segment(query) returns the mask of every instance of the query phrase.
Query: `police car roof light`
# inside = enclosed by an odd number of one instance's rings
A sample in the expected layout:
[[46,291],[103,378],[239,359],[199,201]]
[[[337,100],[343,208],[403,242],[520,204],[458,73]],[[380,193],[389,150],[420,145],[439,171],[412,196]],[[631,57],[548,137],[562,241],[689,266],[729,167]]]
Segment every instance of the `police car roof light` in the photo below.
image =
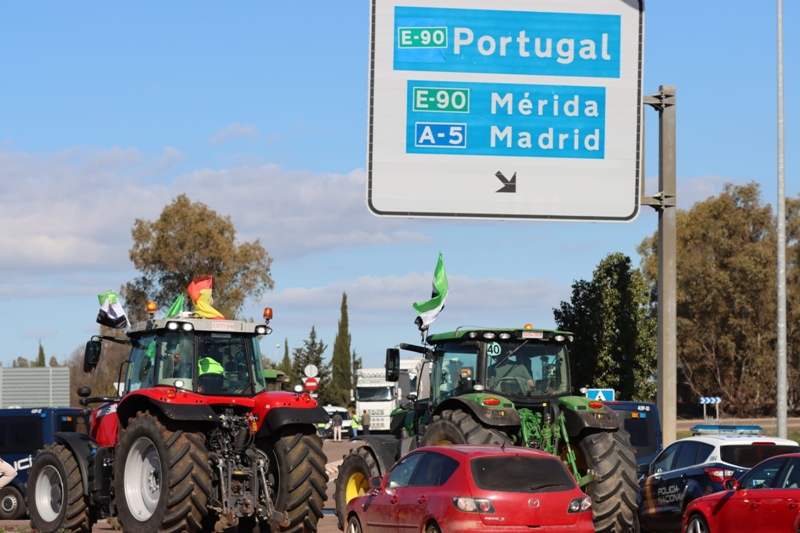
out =
[[699,424],[701,425],[696,425],[691,428],[692,435],[723,435],[727,434],[750,435],[761,435],[763,432],[763,427],[756,425],[715,425]]

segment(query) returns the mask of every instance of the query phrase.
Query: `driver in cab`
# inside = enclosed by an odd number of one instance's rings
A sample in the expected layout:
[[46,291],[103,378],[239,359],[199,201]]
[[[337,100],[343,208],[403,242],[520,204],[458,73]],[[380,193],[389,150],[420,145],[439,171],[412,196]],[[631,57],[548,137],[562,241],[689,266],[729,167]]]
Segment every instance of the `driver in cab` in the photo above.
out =
[[[535,388],[536,383],[531,374],[530,369],[530,358],[514,354],[509,355],[506,351],[495,358],[495,362],[490,364],[488,371],[488,377],[489,387],[496,390],[511,389],[506,392],[516,392],[522,394]],[[509,383],[505,387],[504,383]]]

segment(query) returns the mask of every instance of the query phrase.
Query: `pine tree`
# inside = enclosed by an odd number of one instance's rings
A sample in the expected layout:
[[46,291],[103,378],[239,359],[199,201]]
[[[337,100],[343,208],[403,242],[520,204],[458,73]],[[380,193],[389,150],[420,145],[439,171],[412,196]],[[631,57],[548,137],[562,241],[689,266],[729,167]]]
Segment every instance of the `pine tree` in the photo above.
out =
[[290,383],[293,385],[299,383],[299,376],[294,373],[289,349],[288,338],[285,338],[284,345],[284,355],[282,360],[280,364],[277,369],[285,373],[290,379]]
[[38,356],[37,361],[35,366],[38,367],[45,367],[45,354],[43,346],[41,342],[41,340],[39,340],[39,345]]
[[331,395],[334,399],[333,403],[336,405],[347,405],[349,399],[352,382],[350,352],[351,336],[349,332],[347,301],[347,294],[343,293],[340,316],[337,334],[334,342],[332,360],[331,359],[332,372]]
[[307,365],[313,365],[317,367],[318,372],[316,377],[318,381],[318,387],[316,392],[320,403],[330,403],[332,399],[330,395],[331,387],[330,379],[331,375],[330,365],[323,362],[323,355],[327,347],[321,339],[318,340],[314,325],[312,327],[308,339],[303,341],[303,347],[294,349],[293,354],[292,370],[294,375],[299,377],[304,376],[304,370]]

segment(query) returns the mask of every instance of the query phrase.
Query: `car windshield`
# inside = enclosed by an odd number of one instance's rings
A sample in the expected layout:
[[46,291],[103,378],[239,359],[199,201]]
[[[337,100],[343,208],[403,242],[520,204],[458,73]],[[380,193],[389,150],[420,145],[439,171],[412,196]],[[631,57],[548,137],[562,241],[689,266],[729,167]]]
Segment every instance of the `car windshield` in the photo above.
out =
[[553,458],[524,455],[509,454],[501,456],[480,457],[470,460],[470,468],[475,485],[480,489],[485,490],[504,492],[551,492],[573,490],[576,485],[574,480],[561,461]]
[[487,389],[496,391],[504,395],[519,396],[549,396],[569,392],[568,363],[566,348],[563,344],[532,341],[501,340],[487,343]]
[[794,453],[800,451],[797,446],[792,446],[776,445],[771,443],[757,444],[747,444],[725,445],[721,446],[721,450],[720,457],[722,461],[744,468],[751,468],[763,460],[768,458],[787,453]]

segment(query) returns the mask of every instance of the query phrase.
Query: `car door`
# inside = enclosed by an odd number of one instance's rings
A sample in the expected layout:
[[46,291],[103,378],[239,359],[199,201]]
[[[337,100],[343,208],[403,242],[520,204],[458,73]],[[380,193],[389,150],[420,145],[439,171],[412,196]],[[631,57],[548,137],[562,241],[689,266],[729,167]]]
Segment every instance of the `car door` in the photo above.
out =
[[403,493],[403,489],[409,487],[416,467],[424,453],[412,453],[400,460],[388,474],[386,481],[383,487],[368,503],[364,510],[365,519],[368,531],[385,532],[396,532],[399,508],[398,504],[404,496],[407,500],[408,495]]
[[769,500],[769,494],[779,470],[786,458],[778,458],[760,463],[744,475],[740,480],[738,489],[732,492],[730,497],[724,497],[719,508],[719,523],[721,532],[730,533],[750,533],[755,531],[764,532],[762,519],[765,499]]
[[397,531],[419,531],[423,529],[423,521],[428,514],[429,503],[437,498],[442,481],[442,474],[446,463],[456,461],[439,453],[433,452],[426,452],[420,460],[409,486],[397,489],[397,495],[399,500],[397,504]]
[[653,462],[650,467],[650,475],[642,481],[641,491],[642,495],[641,500],[640,519],[643,530],[656,531],[663,529],[663,517],[667,503],[663,497],[665,493],[665,482],[664,475],[671,471],[683,442],[676,442],[666,448]]
[[[776,477],[771,489],[765,490],[762,503],[760,531],[767,533],[787,532],[796,530],[796,524],[800,510],[800,458],[795,457],[785,461],[780,472]],[[767,462],[779,462],[777,460]]]

